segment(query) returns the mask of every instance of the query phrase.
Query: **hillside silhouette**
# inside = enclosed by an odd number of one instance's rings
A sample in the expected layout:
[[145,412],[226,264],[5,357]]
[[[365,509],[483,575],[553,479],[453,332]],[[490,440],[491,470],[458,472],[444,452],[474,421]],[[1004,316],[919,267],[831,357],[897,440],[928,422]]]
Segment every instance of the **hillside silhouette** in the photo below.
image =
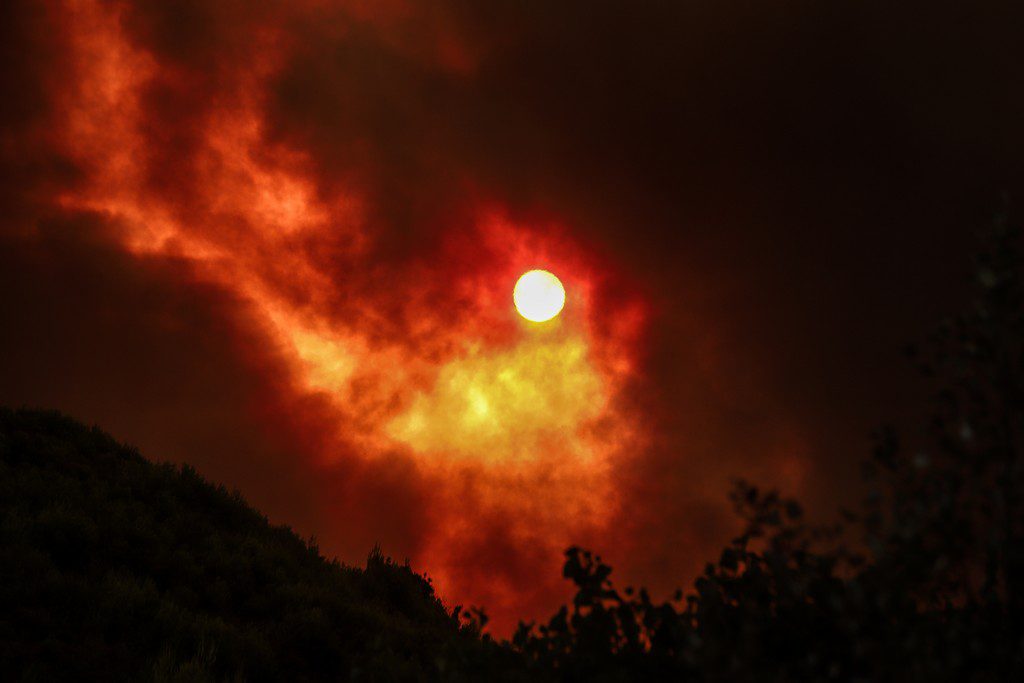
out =
[[191,467],[154,464],[97,429],[88,428],[54,412],[0,409],[0,654],[5,680],[201,681],[416,680],[454,673],[462,658],[475,656],[482,643],[476,630],[443,607],[427,579],[373,551],[363,570],[324,560],[314,543],[302,539],[286,527],[274,527],[237,494],[204,481]]
[[998,220],[976,261],[977,298],[967,311],[944,322],[924,345],[907,351],[935,390],[926,436],[921,442],[904,443],[892,428],[881,428],[864,467],[866,498],[857,509],[840,511],[840,523],[824,525],[807,520],[800,503],[741,480],[730,496],[745,526],[691,587],[659,602],[643,589],[614,586],[611,567],[586,549],[568,548],[563,575],[576,586],[574,599],[541,624],[522,624],[510,641],[496,642],[483,633],[484,613],[445,609],[427,579],[373,551],[363,570],[324,560],[316,546],[285,527],[274,527],[237,494],[207,483],[192,468],[153,463],[99,431],[52,412],[0,409],[0,661],[12,680],[250,681],[427,680],[587,681],[1024,681],[1024,310],[1024,272],[1019,233]]

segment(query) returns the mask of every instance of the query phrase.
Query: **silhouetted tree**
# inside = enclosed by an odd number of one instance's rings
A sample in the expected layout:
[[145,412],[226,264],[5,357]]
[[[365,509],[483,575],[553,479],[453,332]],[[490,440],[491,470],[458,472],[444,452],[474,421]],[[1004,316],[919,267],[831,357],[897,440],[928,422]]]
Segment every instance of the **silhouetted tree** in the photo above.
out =
[[1020,234],[1001,218],[989,232],[977,263],[978,296],[971,310],[944,323],[923,348],[909,352],[935,386],[935,408],[926,447],[904,449],[892,428],[879,430],[873,455],[863,464],[869,491],[861,511],[842,511],[843,523],[828,527],[806,524],[800,504],[740,481],[730,496],[746,528],[698,578],[690,594],[656,604],[645,591],[617,591],[610,580],[611,569],[590,552],[569,548],[563,574],[576,585],[576,597],[543,625],[522,624],[512,641],[536,676],[568,681],[673,680],[722,681],[860,680],[982,681],[1024,680],[1024,520],[1021,497],[1024,426],[1024,267],[1019,250]]

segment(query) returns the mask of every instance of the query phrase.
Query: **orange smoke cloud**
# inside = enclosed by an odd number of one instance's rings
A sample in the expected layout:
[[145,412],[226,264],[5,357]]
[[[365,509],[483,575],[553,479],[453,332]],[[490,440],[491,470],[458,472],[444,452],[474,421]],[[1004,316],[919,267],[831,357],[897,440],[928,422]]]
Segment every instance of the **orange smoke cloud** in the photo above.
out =
[[[406,460],[431,492],[431,523],[423,528],[416,547],[388,550],[412,553],[415,566],[428,568],[446,599],[487,604],[497,615],[500,629],[556,588],[526,586],[539,569],[556,581],[560,550],[609,520],[618,503],[612,474],[615,460],[637,445],[638,421],[616,401],[632,375],[643,305],[620,297],[610,304],[600,299],[605,270],[558,226],[525,226],[508,218],[498,203],[468,190],[451,214],[471,217],[437,233],[437,242],[406,258],[376,260],[379,236],[371,219],[381,195],[369,195],[358,181],[325,183],[304,150],[271,138],[266,109],[267,90],[290,46],[278,31],[257,21],[215,74],[201,74],[162,59],[132,34],[130,6],[80,0],[52,5],[66,32],[75,85],[61,93],[61,121],[53,131],[59,148],[83,170],[82,180],[58,198],[65,210],[98,214],[113,226],[119,246],[138,257],[171,257],[188,263],[198,279],[230,291],[289,372],[291,396],[277,399],[278,405],[318,405],[318,436],[307,438],[315,466],[326,473],[341,464],[374,468],[386,459]],[[519,274],[537,266],[555,271],[565,283],[569,299],[561,317],[543,325],[526,325],[512,309],[511,288]],[[451,41],[440,41],[438,69],[468,69],[465,53],[456,60]],[[167,97],[185,102],[182,121],[164,119],[156,110]],[[496,569],[495,552],[516,554]],[[345,534],[345,518],[328,524]]]
[[[823,15],[816,3],[726,3],[709,9],[690,3],[491,2],[371,0],[12,0],[0,6],[0,50],[8,66],[0,74],[0,323],[0,401],[60,408],[134,442],[153,457],[187,460],[347,561],[359,562],[374,542],[432,575],[447,601],[484,604],[502,632],[516,619],[547,614],[566,593],[558,572],[562,547],[579,543],[603,552],[621,581],[667,592],[692,578],[734,528],[725,494],[734,475],[782,488],[829,512],[838,496],[857,497],[851,484],[872,426],[915,405],[897,349],[943,315],[971,240],[963,227],[989,221],[993,188],[1021,187],[1019,126],[997,124],[1018,119],[1018,64],[992,45],[1018,45],[1014,22],[979,12],[960,52],[947,49],[963,18],[936,14],[923,31],[914,11],[861,3]],[[548,324],[526,324],[513,309],[516,278],[535,267],[556,273],[568,292],[565,310]]]

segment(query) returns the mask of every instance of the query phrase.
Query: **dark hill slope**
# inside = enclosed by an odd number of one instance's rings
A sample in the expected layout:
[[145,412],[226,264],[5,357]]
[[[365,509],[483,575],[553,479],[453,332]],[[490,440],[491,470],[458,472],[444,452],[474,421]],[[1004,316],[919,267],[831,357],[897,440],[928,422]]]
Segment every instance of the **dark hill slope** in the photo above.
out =
[[95,428],[87,428],[57,413],[0,409],[0,659],[4,680],[378,680],[447,678],[481,653],[482,641],[443,608],[426,579],[374,553],[363,570],[328,561],[287,527],[274,527],[238,495],[204,481],[192,468],[152,463]]

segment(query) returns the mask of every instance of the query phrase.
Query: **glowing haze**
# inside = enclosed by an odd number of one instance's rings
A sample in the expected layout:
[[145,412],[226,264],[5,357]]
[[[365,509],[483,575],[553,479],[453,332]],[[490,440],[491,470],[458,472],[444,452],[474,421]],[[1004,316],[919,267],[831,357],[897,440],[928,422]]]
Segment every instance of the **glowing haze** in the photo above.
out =
[[[961,32],[960,16],[926,22],[891,3],[856,3],[821,11],[821,3],[668,3],[418,0],[223,0],[10,0],[1,7],[0,144],[0,402],[57,407],[135,443],[149,456],[190,462],[347,562],[360,562],[374,544],[428,573],[447,602],[485,605],[499,630],[549,612],[567,594],[559,573],[563,548],[578,543],[604,552],[622,580],[668,591],[692,577],[733,530],[724,493],[737,474],[832,502],[853,475],[868,430],[901,396],[876,390],[902,365],[894,351],[944,311],[938,288],[955,280],[965,241],[933,239],[943,229],[980,224],[993,206],[977,187],[1014,188],[1024,145],[1000,138],[1020,134],[1019,65],[1007,69],[996,57],[1021,45],[1010,21],[990,21]],[[976,88],[975,72],[1007,81],[991,95]],[[978,46],[950,52],[948,34]]]
[[[266,91],[293,46],[292,37],[255,24],[224,62],[208,98],[184,113],[187,143],[182,149],[155,143],[153,136],[176,135],[174,122],[162,130],[153,129],[153,93],[189,90],[195,77],[186,66],[166,64],[130,32],[132,9],[123,4],[84,1],[58,4],[75,82],[63,93],[54,129],[59,147],[83,172],[82,182],[59,194],[59,206],[68,211],[91,212],[110,224],[120,246],[140,258],[170,257],[187,262],[197,278],[229,290],[288,372],[290,396],[282,404],[316,406],[319,433],[310,448],[326,469],[338,459],[362,461],[369,469],[396,458],[432,484],[428,514],[437,524],[412,547],[389,550],[412,555],[417,567],[428,568],[443,595],[482,603],[498,613],[521,602],[515,588],[486,566],[486,553],[475,564],[464,556],[484,523],[501,526],[504,542],[523,549],[556,580],[559,550],[615,514],[617,499],[609,475],[611,462],[635,446],[636,418],[616,406],[616,397],[629,379],[643,318],[639,301],[624,300],[598,310],[594,301],[606,270],[559,225],[517,221],[507,216],[499,201],[468,189],[451,225],[411,255],[381,257],[371,216],[380,210],[358,180],[324,182],[302,147],[270,139]],[[540,263],[562,274],[573,304],[544,330],[525,325],[508,302],[523,267]],[[560,312],[566,295],[558,279],[557,311],[533,289],[519,303],[539,321]],[[615,316],[626,324],[594,326],[596,316]]]

